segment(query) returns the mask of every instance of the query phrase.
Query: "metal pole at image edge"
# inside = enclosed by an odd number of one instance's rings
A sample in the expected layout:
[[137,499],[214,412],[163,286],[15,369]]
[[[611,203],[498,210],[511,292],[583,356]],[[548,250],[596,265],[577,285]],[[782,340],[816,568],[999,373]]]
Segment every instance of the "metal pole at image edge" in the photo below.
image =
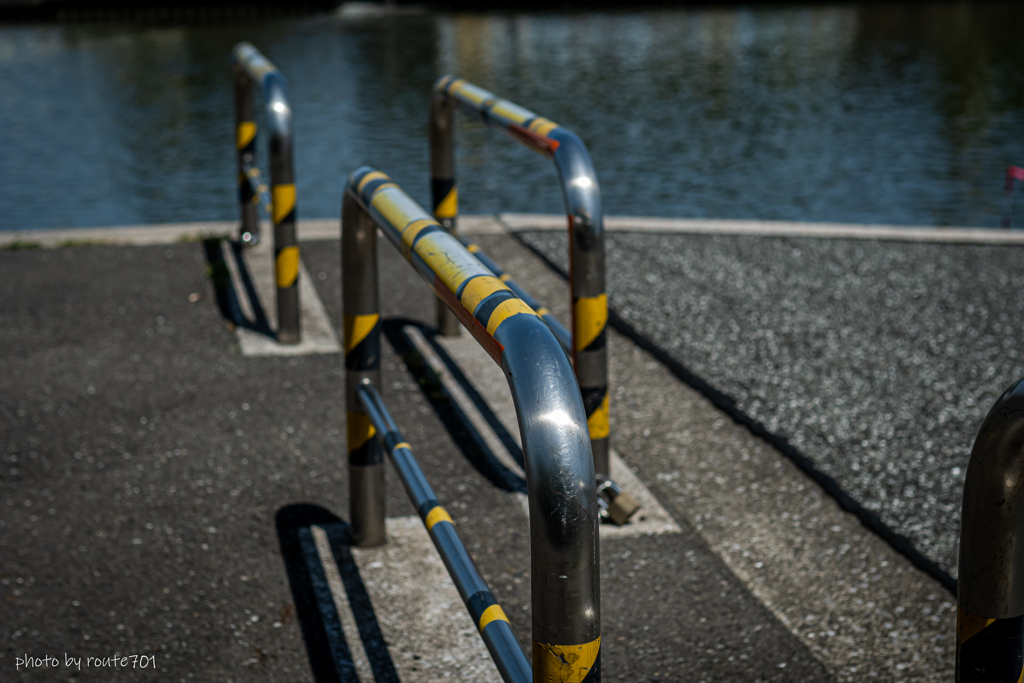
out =
[[[252,81],[260,86],[263,95],[269,132],[271,197],[271,216],[274,232],[275,275],[277,298],[277,342],[284,344],[298,344],[301,338],[298,280],[300,261],[296,230],[296,192],[294,174],[291,126],[291,110],[288,102],[285,79],[277,68],[249,43],[241,43],[232,51],[237,64]],[[256,130],[253,122],[251,130],[254,139]],[[245,227],[245,212],[243,208],[243,231]],[[236,88],[236,101],[240,96]]]
[[959,559],[956,646],[956,683],[1019,683],[1024,677],[1024,380],[1019,380],[998,399],[985,418],[974,444],[967,470],[962,507]]

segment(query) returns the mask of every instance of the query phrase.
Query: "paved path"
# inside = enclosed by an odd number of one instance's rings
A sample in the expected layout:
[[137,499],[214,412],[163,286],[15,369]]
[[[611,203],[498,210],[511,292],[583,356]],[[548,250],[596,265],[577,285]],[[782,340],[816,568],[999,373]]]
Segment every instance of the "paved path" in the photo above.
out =
[[[341,363],[336,353],[286,357],[246,357],[214,305],[201,244],[179,243],[171,231],[162,244],[0,252],[0,266],[11,291],[0,304],[0,459],[0,594],[0,670],[13,671],[16,656],[154,654],[163,680],[335,680],[340,647],[363,679],[435,680],[457,670],[472,679],[488,677],[488,663],[432,561],[418,569],[401,561],[402,547],[422,556],[430,549],[393,474],[389,473],[389,525],[395,542],[384,552],[347,549]],[[602,537],[604,678],[608,680],[950,680],[952,667],[952,597],[847,514],[778,451],[736,424],[628,339],[612,335],[614,447],[662,507],[675,532]],[[433,320],[433,299],[391,247],[381,246],[384,314],[388,320],[383,395],[523,643],[529,640],[528,536],[517,488],[494,473],[492,452],[461,417],[451,390],[412,374],[406,363],[414,352],[401,328]],[[564,282],[490,219],[464,221],[488,251],[559,315],[568,308]],[[327,239],[303,243],[303,263],[338,334],[340,306],[338,242]],[[491,382],[462,352],[445,346],[485,397]],[[414,578],[431,587],[437,598],[410,609]],[[152,671],[129,670],[122,680],[154,680]],[[75,680],[109,680],[109,671],[93,670]],[[498,399],[484,400],[481,410],[502,413]],[[331,237],[331,221],[305,233]],[[45,673],[29,671],[23,680],[50,680]]]

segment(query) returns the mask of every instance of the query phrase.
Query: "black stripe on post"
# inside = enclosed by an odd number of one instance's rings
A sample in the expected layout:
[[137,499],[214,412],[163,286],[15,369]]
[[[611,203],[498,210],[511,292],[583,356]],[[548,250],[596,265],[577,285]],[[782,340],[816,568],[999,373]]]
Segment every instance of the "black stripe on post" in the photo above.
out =
[[1024,668],[1024,615],[1016,617],[996,620],[961,644],[957,651],[958,683],[1018,683]]
[[438,207],[447,197],[456,184],[453,178],[443,179],[431,178],[432,192],[432,208],[435,212]]
[[348,456],[350,465],[361,466],[366,466],[382,464],[384,459],[384,455],[379,441],[376,437],[372,437],[354,450],[349,452]]
[[469,597],[466,601],[466,605],[476,627],[479,627],[480,620],[485,610],[489,607],[498,603],[490,591],[479,591]]
[[379,320],[370,332],[352,349],[345,355],[345,366],[347,370],[365,371],[379,369],[380,359],[380,325]]
[[592,667],[588,673],[583,679],[582,683],[599,683],[601,680],[601,650],[599,650]]
[[607,327],[605,327],[591,343],[579,353],[584,353],[592,351],[598,351],[607,347]]
[[581,392],[583,400],[585,411],[588,417],[600,406],[607,392],[607,385],[599,387],[581,387]]

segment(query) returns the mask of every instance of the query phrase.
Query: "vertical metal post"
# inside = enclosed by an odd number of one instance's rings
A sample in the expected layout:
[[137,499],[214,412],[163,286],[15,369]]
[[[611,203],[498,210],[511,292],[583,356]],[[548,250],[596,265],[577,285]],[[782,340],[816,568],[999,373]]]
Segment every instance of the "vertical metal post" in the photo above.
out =
[[[274,229],[275,274],[277,293],[278,342],[284,344],[297,344],[301,339],[298,276],[300,268],[299,250],[296,233],[296,192],[294,174],[291,127],[291,112],[286,93],[286,83],[282,74],[251,44],[243,42],[235,46],[233,53],[236,63],[236,119],[242,120],[244,113],[252,125],[249,129],[255,137],[251,98],[241,99],[247,88],[251,97],[252,83],[258,83],[263,95],[269,134],[271,197],[271,217]],[[243,205],[243,230],[256,224],[255,210],[249,218]],[[244,164],[245,158],[240,151],[239,164],[241,173],[245,173]],[[242,75],[249,76],[249,86],[240,86]],[[246,147],[254,146],[254,142],[247,140]]]
[[569,130],[558,126],[548,134],[559,145],[552,156],[560,178],[567,213],[569,253],[569,277],[572,306],[573,363],[583,398],[592,445],[595,471],[599,480],[609,478],[611,474],[609,448],[609,401],[607,367],[607,336],[608,304],[605,279],[605,255],[603,214],[597,177],[588,151],[580,138]]
[[286,344],[295,344],[301,340],[298,285],[299,265],[299,249],[296,233],[296,192],[294,176],[291,130],[291,112],[284,94],[284,83],[280,73],[276,71],[265,76],[265,87],[268,91],[268,116],[278,120],[270,125],[270,174],[274,235],[275,269],[277,290],[278,342]]
[[253,90],[252,81],[240,65],[235,64],[233,68],[234,87],[235,131],[238,170],[237,175],[240,210],[239,240],[244,244],[253,245],[259,241],[259,227],[257,205],[258,199],[246,176],[246,164],[255,165],[256,134],[257,128],[253,103]]
[[377,269],[377,226],[347,191],[342,202],[342,240],[343,323],[346,378],[346,414],[350,500],[350,521],[354,545],[361,547],[373,547],[386,543],[385,509],[384,455],[373,425],[357,394],[358,388],[365,384],[380,386],[380,324]]
[[[429,128],[432,201],[434,217],[445,231],[457,235],[458,193],[454,169],[454,126],[453,107],[451,101],[441,93],[434,91],[431,102]],[[438,298],[437,303],[437,328],[442,336],[459,336],[461,328],[457,316]]]
[[1018,380],[997,400],[984,421],[974,444],[968,467],[963,496],[959,562],[956,655],[956,683],[1018,683],[1024,676],[1024,380]]

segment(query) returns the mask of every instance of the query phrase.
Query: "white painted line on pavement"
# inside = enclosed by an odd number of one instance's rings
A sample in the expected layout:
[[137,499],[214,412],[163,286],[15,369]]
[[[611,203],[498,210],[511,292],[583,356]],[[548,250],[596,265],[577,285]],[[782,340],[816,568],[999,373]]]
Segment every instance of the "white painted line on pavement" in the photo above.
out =
[[[812,223],[777,221],[605,216],[604,223],[606,232],[642,232],[688,234],[733,235],[772,237],[801,237],[831,239],[866,239],[870,240],[976,244],[1024,244],[1024,230],[951,227],[871,225],[836,223]],[[567,221],[564,215],[501,213],[497,219],[513,232],[537,230],[567,230]]]
[[[991,244],[1024,245],[1024,230],[961,227],[903,226],[783,221],[706,219],[632,216],[604,216],[605,230],[609,232],[645,232],[675,234],[735,235],[769,237],[802,237],[828,239],[857,239],[965,244]],[[86,243],[144,246],[194,241],[203,237],[222,237],[234,235],[237,230],[237,222],[199,222],[52,230],[0,231],[0,248],[19,242],[50,248]],[[501,234],[507,231],[567,230],[567,220],[565,215],[503,213],[496,215],[463,215],[458,217],[460,233],[468,234]],[[298,223],[298,240],[340,240],[340,219],[304,219]],[[264,242],[272,240],[272,231],[268,225],[262,228]]]
[[373,605],[377,620],[400,679],[405,683],[433,683],[437,681],[456,681],[474,683],[491,683],[500,680],[500,676],[442,561],[419,517],[410,516],[386,519],[388,543],[378,548],[366,549],[352,548],[351,551]]
[[313,525],[310,529],[336,610],[357,672],[361,680],[371,681],[374,677],[371,666],[351,607],[330,544],[327,534],[321,527]]
[[[299,344],[289,345],[278,344],[273,338],[254,330],[241,327],[236,329],[242,354],[246,356],[290,356],[331,353],[340,353],[340,345],[328,315],[305,266],[300,260],[299,284],[300,318],[302,340]],[[272,246],[269,241],[264,240],[256,246],[243,250],[244,265],[251,279],[263,311],[271,328],[276,329],[276,288]],[[248,299],[240,274],[240,264],[235,262],[234,252],[226,241],[223,246],[236,294],[243,312],[250,321],[255,321],[254,307]]]

